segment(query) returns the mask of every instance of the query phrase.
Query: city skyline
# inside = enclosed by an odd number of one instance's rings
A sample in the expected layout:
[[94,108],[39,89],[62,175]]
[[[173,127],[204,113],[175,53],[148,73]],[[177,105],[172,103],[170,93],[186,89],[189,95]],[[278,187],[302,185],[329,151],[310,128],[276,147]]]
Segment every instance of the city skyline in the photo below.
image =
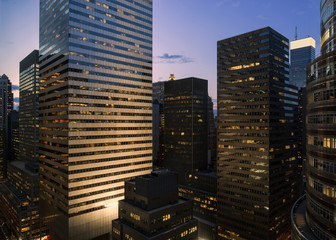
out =
[[[272,27],[290,40],[294,40],[296,25],[298,29],[298,39],[310,36],[316,39],[317,47],[315,54],[319,55],[319,7],[319,1],[293,1],[271,2],[267,0],[258,1],[218,0],[212,1],[192,0],[180,1],[176,0],[153,2],[153,82],[168,80],[169,74],[174,73],[177,79],[193,76],[209,80],[209,94],[213,99],[217,99],[216,92],[216,41],[267,26]],[[13,83],[13,89],[16,105],[18,107],[19,61],[34,49],[39,49],[38,42],[39,1],[35,0],[20,1],[16,0],[0,0],[0,28],[3,36],[0,42],[0,74],[6,74]]]

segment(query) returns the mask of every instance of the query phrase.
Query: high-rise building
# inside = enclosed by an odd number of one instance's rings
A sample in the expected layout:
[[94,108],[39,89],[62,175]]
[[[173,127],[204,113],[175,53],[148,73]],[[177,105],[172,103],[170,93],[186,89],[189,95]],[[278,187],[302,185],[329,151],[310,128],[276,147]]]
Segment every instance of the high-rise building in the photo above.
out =
[[306,149],[306,101],[306,76],[307,66],[310,62],[314,60],[315,56],[315,49],[316,45],[315,40],[311,37],[295,40],[290,42],[290,82],[299,88],[299,103],[298,112],[299,116],[298,127],[298,164],[299,168],[298,170],[299,178],[300,192],[304,191],[305,179]]
[[214,109],[214,105],[211,97],[208,97],[208,165],[209,165],[214,168],[216,167],[217,153],[217,135],[215,123]]
[[114,240],[127,240],[131,239],[142,240],[182,239],[198,240],[198,231],[197,220],[193,218],[193,201],[178,196],[178,177],[176,173],[171,172],[164,170],[159,171],[154,171],[150,174],[138,177],[134,180],[125,183],[125,199],[120,201],[119,206],[119,219],[112,222],[113,231],[112,236]]
[[286,239],[290,237],[290,210],[292,205],[297,197],[297,144],[296,127],[298,96],[297,88],[289,83],[288,54],[289,48],[288,39],[269,27],[261,29],[223,40],[217,42],[218,106],[218,160],[217,164],[218,186],[217,193],[218,239]]
[[13,108],[13,100],[12,85],[8,77],[4,73],[0,78],[0,182],[6,179],[7,173],[7,163],[9,159],[9,153],[8,151],[10,143],[10,129],[9,116]]
[[316,40],[311,37],[307,37],[309,38],[298,39],[300,40],[295,40],[290,42],[290,79],[291,83],[299,88],[305,87],[306,85],[306,74],[307,66],[315,57],[315,49],[316,45],[315,41]]
[[17,147],[19,153],[15,160],[8,164],[8,181],[4,184],[0,186],[0,203],[3,207],[1,209],[13,237],[17,239],[33,239],[45,236],[45,229],[41,224],[39,220],[39,203],[38,152],[38,130],[39,126],[38,119],[38,106],[39,84],[38,72],[39,68],[39,50],[35,50],[20,62],[20,118],[12,116],[16,111],[14,109],[11,113],[12,123],[14,125],[14,118],[18,118],[19,126],[17,134],[13,125],[12,137],[14,141],[12,149],[14,151]]
[[39,124],[39,114],[38,110],[39,98],[39,78],[38,74],[39,70],[39,50],[34,50],[24,59],[20,63],[20,109],[19,121],[20,135],[20,161],[24,161],[26,163],[38,163]]
[[178,80],[172,80],[165,82],[164,105],[164,114],[165,118],[164,137],[165,151],[164,166],[168,169],[179,173],[179,180],[181,184],[184,180],[188,178],[189,174],[202,170],[207,169],[208,149],[208,85],[207,80],[192,77]]
[[152,169],[152,0],[135,0],[131,1],[117,0],[70,0],[60,1],[40,0],[40,92],[39,101],[40,127],[39,131],[40,141],[40,180],[41,184],[40,203],[41,211],[50,228],[51,239],[90,239],[98,237],[107,238],[111,232],[111,223],[118,215],[118,201],[124,198],[124,182],[139,175],[150,173]]
[[153,83],[153,155],[154,163],[153,161],[154,166],[159,168],[163,166],[164,156],[164,106],[164,83],[162,80],[161,82],[157,82]]
[[292,239],[296,240],[300,239],[311,239],[336,240],[336,131],[336,82],[335,73],[336,51],[335,47],[336,41],[336,35],[334,29],[336,22],[336,17],[335,2],[328,0],[320,0],[321,32],[321,56],[317,58],[307,66],[307,155],[307,174],[306,172],[307,184],[306,195],[299,198],[293,207],[292,212]]

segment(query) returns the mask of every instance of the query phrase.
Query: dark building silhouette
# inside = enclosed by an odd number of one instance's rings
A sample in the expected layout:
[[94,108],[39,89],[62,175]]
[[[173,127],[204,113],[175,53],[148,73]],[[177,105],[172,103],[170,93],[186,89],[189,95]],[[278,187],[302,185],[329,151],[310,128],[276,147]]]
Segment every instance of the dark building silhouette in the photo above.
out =
[[289,84],[288,54],[289,48],[288,39],[269,27],[261,29],[223,40],[217,42],[218,104],[218,160],[217,164],[218,186],[217,193],[218,239],[284,239],[290,237],[290,210],[292,205],[297,197],[298,186],[297,171],[297,134],[296,130],[297,122],[298,93],[297,88]]
[[307,140],[306,151],[307,149],[306,195],[300,197],[294,205],[292,211],[292,239],[296,240],[307,239],[311,239],[336,240],[336,131],[336,77],[335,73],[336,51],[336,35],[334,31],[336,20],[335,2],[327,0],[320,0],[321,46],[321,55],[313,61],[307,66]]
[[164,170],[160,171],[154,171],[150,174],[137,177],[133,180],[125,183],[125,199],[119,202],[119,219],[112,222],[112,239],[119,240],[130,239],[145,240],[191,239],[198,239],[198,232],[197,221],[193,217],[193,209],[192,200],[188,200],[184,198],[178,197],[178,174]]
[[[164,112],[164,83],[166,82],[157,82],[153,83],[153,159],[153,163],[154,167],[161,168],[163,167],[164,157],[164,152],[165,148],[164,141],[164,126],[165,121]],[[157,129],[155,131],[154,128],[154,124]],[[172,78],[173,74],[171,74]]]
[[4,73],[0,78],[0,182],[4,181],[7,176],[7,164],[10,159],[10,154],[9,150],[11,147],[11,123],[9,119],[10,114],[13,109],[13,100],[12,85],[8,77]]
[[212,168],[216,168],[217,152],[217,130],[215,125],[214,106],[211,97],[208,97],[208,165]]
[[189,174],[202,170],[207,169],[208,149],[208,87],[207,80],[192,77],[178,80],[172,80],[165,82],[164,89],[164,115],[165,121],[164,130],[164,143],[165,147],[164,166],[168,169],[179,173],[179,180],[181,184],[187,179]]

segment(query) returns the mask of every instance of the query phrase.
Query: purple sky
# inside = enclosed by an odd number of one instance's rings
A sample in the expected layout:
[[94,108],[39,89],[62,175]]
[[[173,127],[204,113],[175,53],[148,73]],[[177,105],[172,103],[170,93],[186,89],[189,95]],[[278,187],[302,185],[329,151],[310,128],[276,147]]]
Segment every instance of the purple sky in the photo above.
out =
[[[310,36],[315,37],[319,46],[319,0],[313,0],[189,0],[153,0],[154,9],[153,30],[153,82],[167,80],[170,73],[174,73],[177,79],[191,76],[203,78],[209,80],[209,94],[216,100],[216,41],[264,27],[269,26],[294,41],[295,31],[297,25],[299,38]],[[19,84],[19,62],[33,50],[38,48],[38,26],[39,0],[0,0],[0,74],[6,73],[15,86]],[[18,97],[18,91],[14,91],[15,97]]]

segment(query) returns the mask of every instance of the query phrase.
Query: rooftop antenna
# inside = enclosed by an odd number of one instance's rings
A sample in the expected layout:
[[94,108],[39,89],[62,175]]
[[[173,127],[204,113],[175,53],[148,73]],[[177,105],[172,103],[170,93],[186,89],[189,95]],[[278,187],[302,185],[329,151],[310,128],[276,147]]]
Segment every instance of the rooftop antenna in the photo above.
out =
[[295,28],[295,40],[297,40],[297,25]]

